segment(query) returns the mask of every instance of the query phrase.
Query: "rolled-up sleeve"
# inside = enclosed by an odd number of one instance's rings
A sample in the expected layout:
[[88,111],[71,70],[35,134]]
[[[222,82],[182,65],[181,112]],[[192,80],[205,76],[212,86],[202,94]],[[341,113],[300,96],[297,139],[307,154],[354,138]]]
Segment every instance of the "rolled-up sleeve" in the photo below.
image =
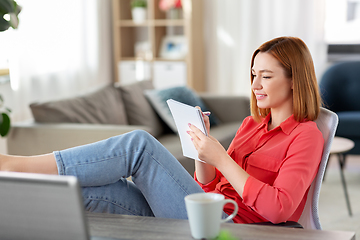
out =
[[195,180],[205,192],[210,192],[215,190],[217,185],[220,182],[221,174],[216,168],[216,175],[214,179],[210,182],[206,184],[204,184],[200,183],[197,179],[196,172],[194,174],[194,178]]

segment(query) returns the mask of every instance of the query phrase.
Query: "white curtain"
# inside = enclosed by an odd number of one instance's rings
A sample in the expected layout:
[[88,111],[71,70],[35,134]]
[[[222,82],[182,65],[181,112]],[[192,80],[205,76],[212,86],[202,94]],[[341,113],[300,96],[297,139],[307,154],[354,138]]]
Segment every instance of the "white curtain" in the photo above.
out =
[[6,102],[12,110],[12,120],[17,121],[31,118],[31,113],[28,106],[30,102],[50,100],[74,96],[96,89],[112,81],[112,71],[111,34],[112,30],[111,19],[111,0],[17,0],[18,5],[22,6],[22,11],[19,16],[20,20],[19,29],[11,31],[11,49],[10,63],[11,95],[7,94]]
[[206,68],[207,90],[214,93],[248,95],[250,94],[250,62],[253,51],[264,42],[276,37],[283,36],[293,36],[300,37],[308,45],[313,57],[318,78],[321,74],[326,66],[326,52],[327,48],[324,39],[325,0],[320,0],[204,0],[204,14],[206,54]]

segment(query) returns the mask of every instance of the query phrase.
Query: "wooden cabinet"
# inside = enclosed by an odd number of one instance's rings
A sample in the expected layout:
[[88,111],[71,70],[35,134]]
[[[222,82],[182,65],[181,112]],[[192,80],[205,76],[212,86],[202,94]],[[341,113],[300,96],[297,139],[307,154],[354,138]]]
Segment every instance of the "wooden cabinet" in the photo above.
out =
[[[205,90],[204,73],[204,57],[203,24],[203,10],[202,8],[203,0],[182,0],[182,8],[178,18],[171,18],[170,12],[164,12],[159,9],[159,0],[147,0],[147,16],[145,20],[139,23],[133,21],[131,11],[131,0],[113,0],[113,31],[114,55],[115,80],[121,83],[125,83],[131,81],[131,79],[121,79],[129,75],[121,73],[122,69],[127,69],[126,64],[134,63],[135,71],[141,71],[136,66],[141,66],[140,62],[147,67],[146,72],[139,77],[151,78],[154,82],[163,81],[155,78],[159,77],[163,79],[170,76],[168,71],[162,75],[161,70],[164,64],[170,66],[170,69],[177,69],[176,73],[181,69],[184,79],[184,84],[195,90],[200,92]],[[175,55],[167,54],[170,51],[161,51],[171,45],[173,47],[181,47],[181,50],[174,51]],[[175,84],[180,84],[179,76],[175,76]],[[171,85],[172,78],[167,79],[166,86]],[[163,44],[164,38],[168,38],[168,44]],[[184,49],[186,49],[186,54],[182,54]],[[171,43],[175,40],[175,46]]]

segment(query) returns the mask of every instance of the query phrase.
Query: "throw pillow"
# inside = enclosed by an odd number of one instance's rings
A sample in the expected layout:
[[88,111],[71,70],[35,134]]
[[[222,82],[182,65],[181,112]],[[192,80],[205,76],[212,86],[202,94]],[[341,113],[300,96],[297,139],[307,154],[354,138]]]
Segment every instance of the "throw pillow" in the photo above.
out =
[[[186,87],[180,86],[182,87],[175,87],[159,90],[149,90],[145,91],[145,95],[159,115],[175,133],[177,129],[169,108],[166,102],[169,99],[173,99],[180,102],[193,106],[199,106],[204,112],[209,110],[201,99],[195,92],[190,89]],[[212,113],[209,117],[211,126],[218,125],[219,121],[216,116]]]
[[165,131],[163,122],[162,121],[157,114],[153,109],[147,100],[144,95],[144,90],[153,89],[152,81],[140,81],[132,84],[118,86],[118,88],[121,92],[127,114],[128,121],[130,125],[144,125],[150,127],[151,131],[150,132],[154,137],[158,137]]
[[126,125],[128,124],[125,110],[119,91],[113,86],[109,85],[89,94],[83,96],[62,100],[45,102],[43,103],[32,103],[30,106],[35,121],[46,123],[82,123],[105,124],[121,124]]

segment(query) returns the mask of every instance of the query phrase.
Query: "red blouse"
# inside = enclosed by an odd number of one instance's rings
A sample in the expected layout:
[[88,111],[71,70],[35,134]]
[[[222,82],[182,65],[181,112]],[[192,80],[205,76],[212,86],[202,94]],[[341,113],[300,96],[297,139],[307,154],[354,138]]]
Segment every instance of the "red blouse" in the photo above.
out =
[[[298,221],[305,205],[306,198],[308,190],[317,172],[322,155],[324,140],[321,133],[318,129],[315,122],[311,121],[297,122],[292,115],[277,127],[269,131],[267,131],[270,114],[260,123],[254,121],[251,116],[245,119],[236,134],[227,152],[250,176],[245,184],[242,199],[240,196],[222,174],[220,171],[216,170],[216,176],[214,180],[205,185],[198,182],[205,192],[213,192],[222,194],[227,198],[235,200],[239,207],[238,215],[234,218],[234,223],[249,223],[269,221],[274,223],[278,223],[288,221]],[[230,215],[233,211],[233,205],[229,204],[225,206],[224,211]]]

